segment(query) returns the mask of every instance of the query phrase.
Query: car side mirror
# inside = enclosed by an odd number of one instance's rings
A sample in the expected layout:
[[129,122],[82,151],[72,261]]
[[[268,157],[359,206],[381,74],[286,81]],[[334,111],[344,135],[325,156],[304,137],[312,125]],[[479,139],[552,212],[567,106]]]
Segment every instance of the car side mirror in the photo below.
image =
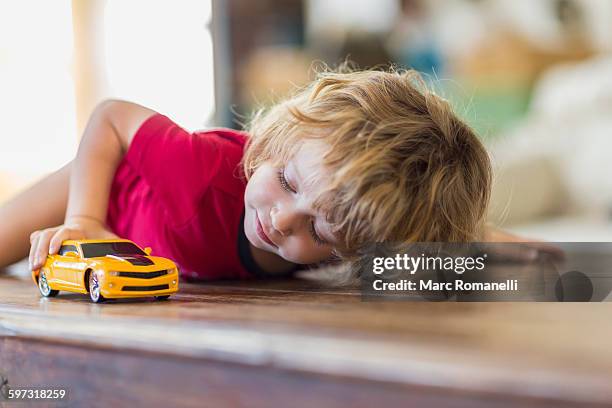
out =
[[151,255],[152,251],[151,247],[146,247],[144,250],[144,251],[147,255]]
[[64,256],[69,257],[77,258],[78,256],[78,254],[76,252],[72,251],[68,251],[64,253]]

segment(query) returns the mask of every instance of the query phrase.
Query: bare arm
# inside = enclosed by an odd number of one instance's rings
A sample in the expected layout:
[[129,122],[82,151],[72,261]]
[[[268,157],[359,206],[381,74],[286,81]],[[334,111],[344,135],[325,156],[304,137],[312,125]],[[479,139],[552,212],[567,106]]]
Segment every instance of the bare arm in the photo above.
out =
[[493,247],[498,253],[496,255],[512,260],[529,262],[537,259],[540,253],[547,253],[558,258],[563,258],[564,254],[562,249],[554,244],[539,240],[516,235],[489,225],[486,229],[484,241],[492,243],[512,243],[515,245],[498,245]]
[[115,236],[105,225],[111,186],[115,171],[128,148],[136,132],[143,122],[157,112],[140,105],[124,101],[108,100],[98,105],[92,114],[84,132],[71,172],[67,209],[64,225],[33,232],[30,237],[31,245],[29,259],[31,269],[35,270],[44,264],[47,254],[52,254],[58,251],[62,241],[69,239],[96,238],[109,238]]
[[17,262],[27,256],[30,249],[29,237],[33,230],[48,228],[63,223],[67,206],[69,185],[72,162],[69,162],[60,169],[44,177],[4,203],[0,203],[0,254],[0,271],[4,267]]
[[65,222],[87,218],[103,223],[106,218],[109,196],[113,177],[118,165],[128,148],[135,133],[144,121],[155,113],[155,111],[133,103],[114,100],[110,100],[102,103],[96,108],[87,125],[77,153],[71,177],[68,203]]

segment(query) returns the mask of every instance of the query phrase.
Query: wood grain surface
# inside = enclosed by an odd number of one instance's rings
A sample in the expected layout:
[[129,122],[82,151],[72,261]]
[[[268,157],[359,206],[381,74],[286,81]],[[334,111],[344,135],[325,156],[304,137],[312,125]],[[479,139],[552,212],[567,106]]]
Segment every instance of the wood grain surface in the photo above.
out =
[[363,406],[383,404],[391,406],[473,407],[548,406],[612,406],[612,305],[608,303],[492,303],[362,302],[358,289],[329,289],[307,276],[296,280],[183,284],[179,293],[166,303],[149,300],[113,301],[99,305],[89,303],[87,296],[64,293],[53,299],[41,299],[33,282],[0,277],[0,374],[13,386],[63,385],[71,390],[68,405],[77,406],[86,401],[109,405],[120,400],[137,404],[185,406]]

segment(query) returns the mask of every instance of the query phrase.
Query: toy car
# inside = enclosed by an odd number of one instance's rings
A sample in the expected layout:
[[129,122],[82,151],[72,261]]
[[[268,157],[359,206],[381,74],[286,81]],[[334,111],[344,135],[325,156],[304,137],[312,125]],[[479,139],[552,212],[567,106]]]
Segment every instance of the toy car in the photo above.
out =
[[178,291],[178,269],[174,262],[166,258],[150,256],[151,248],[142,249],[130,240],[122,239],[107,239],[103,240],[68,240],[63,242],[57,254],[47,256],[46,262],[40,269],[32,271],[32,277],[43,297],[55,297],[60,290],[85,294],[89,293],[92,302],[99,303],[109,298],[127,298],[152,296],[159,300],[165,300]]

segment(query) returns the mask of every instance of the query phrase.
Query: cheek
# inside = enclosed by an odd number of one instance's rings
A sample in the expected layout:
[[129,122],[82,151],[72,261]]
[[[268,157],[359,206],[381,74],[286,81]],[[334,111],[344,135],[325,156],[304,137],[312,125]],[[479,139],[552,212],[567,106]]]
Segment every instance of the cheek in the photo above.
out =
[[268,202],[271,197],[275,195],[276,189],[275,180],[274,176],[275,172],[267,166],[262,165],[258,170],[254,172],[246,186],[245,195],[245,200],[247,204],[258,208]]

